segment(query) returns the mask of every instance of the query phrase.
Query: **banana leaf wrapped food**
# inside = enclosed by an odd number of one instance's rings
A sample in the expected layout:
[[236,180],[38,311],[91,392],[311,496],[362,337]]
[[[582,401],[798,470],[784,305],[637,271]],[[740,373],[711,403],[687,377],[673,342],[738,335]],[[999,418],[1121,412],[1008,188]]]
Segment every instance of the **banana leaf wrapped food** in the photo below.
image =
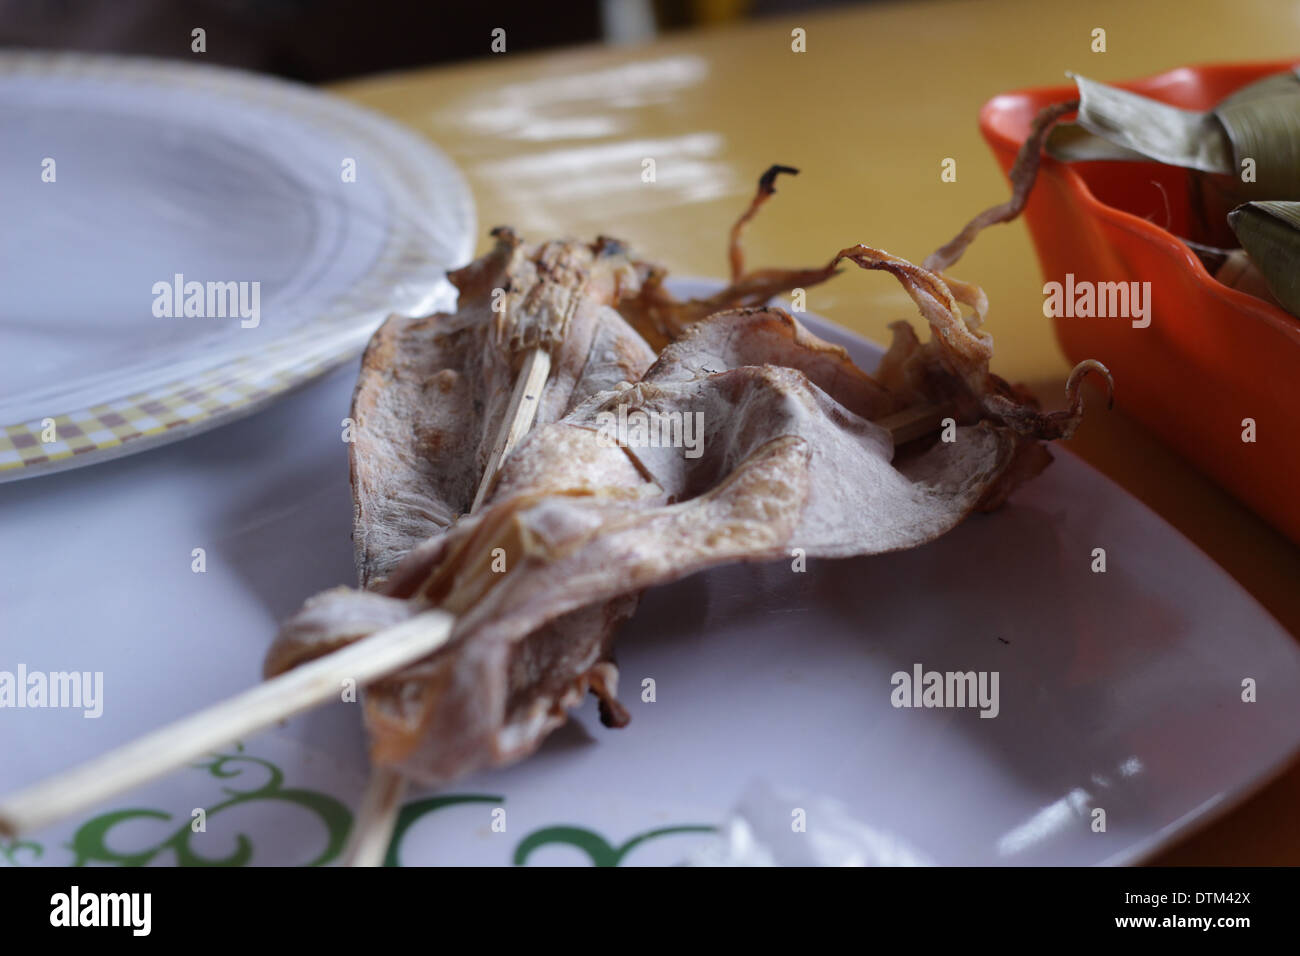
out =
[[[1268,76],[1239,90],[1206,111],[1187,110],[1072,73],[1079,99],[1049,108],[1044,127],[1026,141],[1025,150],[1044,148],[1049,156],[1064,162],[1154,162],[1187,170],[1189,222],[1182,237],[1219,281],[1277,303],[1294,315],[1300,315],[1300,298],[1292,285],[1300,260],[1300,236],[1288,204],[1300,203],[1300,71],[1299,67]],[[1037,164],[1027,164],[1012,176],[1017,195],[1028,193]],[[1073,122],[1062,121],[1070,111],[1078,113]],[[1243,254],[1230,247],[1234,234]]]
[[1262,279],[1273,299],[1293,315],[1300,316],[1300,201],[1259,201],[1242,204],[1229,214],[1228,220],[1255,272]]

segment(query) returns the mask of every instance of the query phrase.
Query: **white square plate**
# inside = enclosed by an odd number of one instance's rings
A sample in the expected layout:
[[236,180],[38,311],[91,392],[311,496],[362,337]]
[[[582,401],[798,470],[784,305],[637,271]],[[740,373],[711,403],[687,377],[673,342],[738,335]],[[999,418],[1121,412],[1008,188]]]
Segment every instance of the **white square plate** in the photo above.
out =
[[[950,535],[914,551],[872,558],[811,562],[802,574],[786,563],[730,567],[650,592],[618,642],[623,698],[633,720],[623,731],[600,727],[591,701],[532,759],[408,803],[398,854],[403,864],[678,863],[717,839],[701,829],[719,824],[755,780],[806,796],[809,808],[832,798],[856,820],[916,859],[943,864],[1093,864],[1134,862],[1264,782],[1300,746],[1300,646],[1222,570],[1143,505],[1061,448],[1055,463],[997,514],[974,516]],[[347,449],[340,437],[356,370],[353,363],[250,419],[166,448],[83,471],[0,487],[0,669],[103,671],[103,715],[89,720],[78,710],[0,709],[3,791],[25,785],[251,685],[277,622],[315,591],[352,581]],[[231,759],[188,769],[7,850],[10,863],[231,861],[261,864],[322,862],[336,857],[366,779],[365,751],[356,706],[338,703],[229,749]],[[973,709],[902,709],[891,706],[892,673],[924,670],[999,672],[999,714],[985,720]],[[817,319],[808,325],[872,367],[880,350]],[[788,829],[793,810],[776,801],[767,828]],[[1094,548],[1106,549],[1106,572],[1092,571]],[[819,814],[809,810],[806,837],[818,836]],[[206,572],[192,571],[195,548],[204,548]],[[1257,702],[1242,701],[1246,679],[1256,682]],[[646,678],[655,680],[655,702],[641,700]]]

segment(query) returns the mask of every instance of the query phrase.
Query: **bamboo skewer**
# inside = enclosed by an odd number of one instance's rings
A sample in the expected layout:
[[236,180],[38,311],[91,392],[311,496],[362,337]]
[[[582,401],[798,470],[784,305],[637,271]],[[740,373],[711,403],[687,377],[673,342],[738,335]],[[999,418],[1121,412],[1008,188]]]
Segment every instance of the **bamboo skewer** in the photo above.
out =
[[[372,774],[344,855],[345,865],[353,867],[374,867],[383,865],[401,807],[408,790],[408,779],[398,772],[387,768],[376,768]],[[542,392],[550,373],[551,355],[541,347],[528,351],[521,368],[503,421],[476,493],[471,512],[477,511],[493,484],[502,464],[520,440],[532,428]]]
[[[256,733],[294,715],[329,702],[339,693],[342,681],[352,679],[361,687],[414,663],[447,643],[456,619],[444,611],[431,609],[266,681],[227,700],[146,735],[83,764],[39,782],[0,801],[0,836],[12,837],[37,830],[143,784],[232,741]],[[483,501],[504,459],[532,425],[551,363],[549,355],[537,349],[525,358],[503,425],[476,496],[475,508]],[[349,855],[355,866],[382,859],[405,791],[404,779],[390,771],[379,771],[367,792]],[[923,405],[891,415],[875,423],[889,430],[897,446],[933,431],[952,410],[948,405]]]
[[344,852],[344,865],[351,867],[375,867],[384,865],[400,811],[409,790],[409,779],[396,771],[386,768],[374,768],[372,772]]
[[151,733],[88,762],[33,785],[0,803],[0,835],[11,836],[36,830],[149,781],[235,739],[258,732],[286,718],[338,698],[342,681],[352,679],[362,686],[419,660],[446,642],[456,619],[441,610],[430,610],[264,682],[236,696]]
[[[75,768],[53,776],[0,802],[0,835],[10,836],[33,831],[158,777],[234,739],[253,734],[298,713],[325,703],[339,693],[342,680],[353,679],[362,686],[419,660],[446,643],[454,624],[454,616],[432,609],[269,680],[226,701],[160,729]],[[501,429],[476,497],[475,508],[482,502],[503,461],[531,427],[551,365],[549,353],[537,348],[526,356]],[[354,838],[353,857],[382,861],[405,787],[400,776],[376,781],[364,802]]]
[[501,466],[518,442],[532,428],[543,389],[551,371],[551,355],[541,347],[529,351],[520,370],[508,408],[471,508],[471,513],[479,509],[492,485]]

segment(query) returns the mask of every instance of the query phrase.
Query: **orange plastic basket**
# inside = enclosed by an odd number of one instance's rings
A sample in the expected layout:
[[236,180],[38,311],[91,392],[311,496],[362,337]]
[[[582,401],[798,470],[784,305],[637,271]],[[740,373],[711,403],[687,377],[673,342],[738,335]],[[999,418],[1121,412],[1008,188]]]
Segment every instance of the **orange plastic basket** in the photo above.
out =
[[[1151,325],[1138,329],[1126,318],[1053,318],[1057,338],[1071,362],[1096,357],[1114,372],[1118,404],[1295,541],[1300,540],[1300,318],[1215,280],[1176,233],[1186,235],[1191,213],[1185,172],[1151,163],[1059,163],[1046,158],[1025,213],[1046,281],[1065,282],[1066,275],[1095,282],[1150,282]],[[1186,109],[1207,109],[1242,86],[1294,64],[1285,61],[1183,68],[1120,86]],[[981,109],[980,125],[1004,172],[1008,171],[1036,113],[1046,105],[1076,98],[1074,87],[1063,86],[998,95]],[[1256,422],[1256,442],[1243,442],[1244,419]],[[1224,223],[1221,244],[1235,245]]]

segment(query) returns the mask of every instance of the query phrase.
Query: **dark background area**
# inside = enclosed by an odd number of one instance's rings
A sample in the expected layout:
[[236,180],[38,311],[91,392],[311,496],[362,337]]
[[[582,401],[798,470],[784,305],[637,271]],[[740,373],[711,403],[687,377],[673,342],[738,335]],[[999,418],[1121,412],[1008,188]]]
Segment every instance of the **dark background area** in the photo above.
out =
[[557,0],[551,2],[412,0],[0,0],[0,46],[106,52],[176,58],[191,58],[191,32],[198,26],[206,31],[205,60],[317,83],[367,74],[490,56],[492,31],[499,26],[507,31],[507,52],[523,52],[595,42],[626,43],[648,40],[659,33],[741,21],[749,18],[833,6],[835,0]]

